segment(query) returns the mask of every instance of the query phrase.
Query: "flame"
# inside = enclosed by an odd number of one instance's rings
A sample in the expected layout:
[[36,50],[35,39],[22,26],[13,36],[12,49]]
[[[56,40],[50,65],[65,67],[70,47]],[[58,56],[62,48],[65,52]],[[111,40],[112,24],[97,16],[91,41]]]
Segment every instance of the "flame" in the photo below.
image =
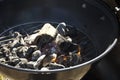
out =
[[[57,58],[58,57],[53,57],[51,60],[51,62],[55,63],[53,62],[59,62]],[[77,56],[81,56],[80,50],[81,50],[79,45],[78,48]],[[68,58],[68,56],[63,55],[63,61],[66,61]]]
[[67,59],[67,57],[65,55],[63,59],[65,62]]
[[80,46],[78,46],[78,50],[77,55],[80,56],[81,56],[80,51]]
[[57,58],[55,57],[50,61],[52,62],[56,62]]

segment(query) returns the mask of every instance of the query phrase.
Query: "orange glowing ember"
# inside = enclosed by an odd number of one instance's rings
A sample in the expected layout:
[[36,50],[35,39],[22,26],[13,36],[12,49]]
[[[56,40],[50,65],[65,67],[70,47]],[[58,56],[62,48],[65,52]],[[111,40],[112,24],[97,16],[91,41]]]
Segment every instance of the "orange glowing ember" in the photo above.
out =
[[77,55],[80,56],[81,56],[80,53],[80,46],[78,46],[78,50]]

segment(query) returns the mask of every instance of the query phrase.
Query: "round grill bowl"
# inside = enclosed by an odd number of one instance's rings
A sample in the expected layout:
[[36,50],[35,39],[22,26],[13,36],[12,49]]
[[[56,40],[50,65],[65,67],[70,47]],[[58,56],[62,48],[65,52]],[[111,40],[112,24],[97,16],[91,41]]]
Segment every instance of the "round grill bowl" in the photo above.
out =
[[[23,0],[21,2],[26,5],[23,5],[24,6],[17,5],[19,1],[17,2],[13,0],[13,1],[17,3],[8,2],[11,3],[8,5],[16,4],[16,8],[20,9],[19,10],[13,9],[10,11],[14,10],[11,16],[13,16],[13,19],[9,18],[11,17],[6,18],[10,21],[8,23],[5,19],[4,22],[4,23],[11,24],[11,25],[20,23],[24,23],[13,27],[11,27],[0,34],[0,36],[2,36],[8,34],[8,32],[12,30],[17,31],[25,30],[26,31],[33,27],[37,27],[38,28],[41,24],[46,23],[43,21],[52,22],[66,22],[64,23],[69,24],[74,27],[72,28],[77,28],[81,33],[82,37],[82,41],[86,41],[88,40],[87,48],[89,54],[86,56],[84,56],[88,58],[82,63],[78,65],[75,65],[75,66],[62,69],[61,69],[46,71],[32,70],[20,69],[5,65],[1,64],[0,65],[0,72],[1,76],[6,79],[9,78],[9,80],[78,80],[82,78],[89,69],[91,65],[91,64],[100,59],[108,53],[115,45],[117,41],[118,33],[118,23],[116,18],[112,11],[110,10],[108,6],[107,6],[102,2],[98,0],[72,0],[68,3],[68,1],[58,0],[55,1],[53,0],[50,2],[47,0],[43,1],[39,1],[39,0],[35,2],[36,1],[31,0],[27,2]],[[35,21],[36,22],[31,22],[31,21]],[[7,5],[7,3],[3,3],[5,4]],[[25,23],[26,22],[30,22],[29,23]],[[6,6],[1,6],[4,7]],[[15,14],[16,16],[13,15]],[[7,6],[6,7],[7,10]]]

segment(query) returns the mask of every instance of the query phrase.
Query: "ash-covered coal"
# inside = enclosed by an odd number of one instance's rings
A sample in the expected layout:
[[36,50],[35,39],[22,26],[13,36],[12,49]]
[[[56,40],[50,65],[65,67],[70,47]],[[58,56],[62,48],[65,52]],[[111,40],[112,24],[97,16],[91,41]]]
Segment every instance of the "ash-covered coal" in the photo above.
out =
[[67,28],[65,23],[59,23],[58,26],[52,26],[51,24],[48,23],[44,24],[42,28],[32,32],[35,32],[31,34],[22,34],[19,32],[14,32],[11,34],[7,36],[4,36],[4,39],[0,41],[0,63],[3,64],[13,66],[17,68],[34,69],[43,70],[47,70],[64,68],[72,66],[74,66],[80,63],[82,59],[81,58],[81,53],[80,45],[79,45],[71,40],[73,40],[71,37],[73,33],[74,36],[74,32],[72,33],[71,33],[72,31],[71,30]]

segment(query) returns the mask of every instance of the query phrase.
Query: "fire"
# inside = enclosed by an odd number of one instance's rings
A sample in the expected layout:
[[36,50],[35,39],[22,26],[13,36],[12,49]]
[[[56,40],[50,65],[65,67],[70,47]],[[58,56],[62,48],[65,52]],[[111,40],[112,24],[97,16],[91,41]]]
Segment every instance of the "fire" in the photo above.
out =
[[80,51],[80,46],[78,46],[78,50],[77,55],[80,56],[81,56]]

